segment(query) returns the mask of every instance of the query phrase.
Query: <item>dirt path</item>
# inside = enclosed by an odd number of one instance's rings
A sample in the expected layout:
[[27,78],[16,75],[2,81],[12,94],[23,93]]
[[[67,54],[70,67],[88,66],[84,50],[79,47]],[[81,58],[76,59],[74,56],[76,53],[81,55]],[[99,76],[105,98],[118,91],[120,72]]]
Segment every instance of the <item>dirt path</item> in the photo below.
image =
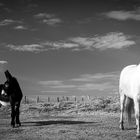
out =
[[22,126],[19,128],[11,128],[9,124],[10,122],[10,114],[5,112],[0,111],[0,140],[131,140],[136,139],[135,137],[136,131],[134,123],[131,126],[125,125],[125,130],[121,131],[118,126],[119,126],[118,121],[119,123],[119,114],[117,113],[110,113],[100,112],[73,114],[55,114],[49,115],[46,113],[31,113],[27,112],[21,113],[21,118]]

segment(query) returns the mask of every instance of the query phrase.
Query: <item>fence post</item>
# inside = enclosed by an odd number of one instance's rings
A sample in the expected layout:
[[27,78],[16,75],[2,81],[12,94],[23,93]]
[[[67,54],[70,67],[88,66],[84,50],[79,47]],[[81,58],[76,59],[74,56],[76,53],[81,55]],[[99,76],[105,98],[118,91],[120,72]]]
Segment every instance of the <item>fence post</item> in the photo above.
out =
[[37,98],[37,103],[39,103],[39,95]]
[[27,97],[25,95],[25,98],[24,96],[25,104],[27,103]]
[[63,95],[62,99],[63,98],[62,100],[65,101],[65,97]]
[[82,95],[82,103],[84,101],[84,97]]
[[66,97],[66,100],[69,101],[69,97]]
[[57,98],[57,102],[59,102],[60,101],[58,96]]
[[90,96],[88,94],[87,98],[89,102],[90,100]]
[[76,101],[76,95],[75,97],[75,103]]
[[48,97],[48,102],[50,102],[50,97]]

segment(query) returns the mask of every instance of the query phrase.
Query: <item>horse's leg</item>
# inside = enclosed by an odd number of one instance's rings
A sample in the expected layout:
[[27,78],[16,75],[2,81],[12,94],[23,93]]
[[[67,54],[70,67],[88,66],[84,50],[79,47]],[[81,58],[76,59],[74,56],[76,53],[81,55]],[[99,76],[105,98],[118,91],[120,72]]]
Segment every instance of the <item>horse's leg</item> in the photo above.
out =
[[15,104],[13,103],[11,103],[11,126],[14,127],[15,127]]
[[17,123],[20,127],[21,125],[21,123],[19,117],[20,111],[19,113],[20,103],[19,101],[18,104],[17,102],[15,106],[16,116],[16,125]]
[[121,112],[120,117],[120,129],[124,130],[123,120],[124,106],[125,101],[126,97],[123,93],[121,96],[120,94],[120,108]]
[[139,120],[140,114],[139,116],[140,111],[139,107],[139,103],[138,99],[134,99],[134,103],[135,115],[136,122],[137,130],[137,135],[136,133],[137,138],[140,138],[140,127]]

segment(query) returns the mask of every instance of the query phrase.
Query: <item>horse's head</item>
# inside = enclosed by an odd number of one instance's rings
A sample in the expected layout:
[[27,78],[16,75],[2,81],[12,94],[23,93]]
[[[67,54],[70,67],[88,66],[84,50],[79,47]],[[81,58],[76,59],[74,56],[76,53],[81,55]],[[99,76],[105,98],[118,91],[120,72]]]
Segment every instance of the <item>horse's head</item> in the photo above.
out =
[[12,79],[11,78],[8,82],[8,80],[4,83],[3,87],[4,91],[8,96],[12,94],[14,91],[15,87]]
[[6,95],[10,95],[10,94],[13,90],[14,86],[13,85],[13,77],[7,69],[5,72],[5,75],[7,80],[3,85],[3,87],[4,91],[8,94]]
[[19,84],[16,78],[10,74],[8,70],[6,72],[5,70],[5,75],[7,80],[4,84],[4,89],[8,96],[12,96],[10,95],[15,96],[21,96],[22,94],[22,92],[20,88]]
[[0,96],[7,95],[7,93],[5,91],[4,85],[2,84],[0,84]]
[[15,83],[14,80],[15,82],[14,78],[15,79],[10,73],[7,69],[5,72],[6,79],[7,79],[5,83],[4,84],[0,84],[0,98],[4,98],[4,97],[8,98],[14,91],[15,87],[16,88],[14,84]]
[[9,97],[8,97],[6,92],[5,89],[4,84],[0,84],[0,105],[7,106],[7,102],[9,102]]

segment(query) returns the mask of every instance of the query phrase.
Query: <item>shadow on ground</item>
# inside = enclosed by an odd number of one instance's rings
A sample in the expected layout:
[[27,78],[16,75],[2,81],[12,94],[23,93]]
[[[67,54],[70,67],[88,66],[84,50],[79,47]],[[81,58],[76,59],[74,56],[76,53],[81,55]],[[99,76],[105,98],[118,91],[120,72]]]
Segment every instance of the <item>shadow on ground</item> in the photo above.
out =
[[48,121],[36,121],[22,122],[22,123],[23,128],[25,126],[40,126],[49,125],[58,124],[67,125],[82,124],[94,124],[98,122],[90,122],[80,121],[76,121],[62,120],[57,121],[59,120],[54,121],[56,120],[50,120]]

